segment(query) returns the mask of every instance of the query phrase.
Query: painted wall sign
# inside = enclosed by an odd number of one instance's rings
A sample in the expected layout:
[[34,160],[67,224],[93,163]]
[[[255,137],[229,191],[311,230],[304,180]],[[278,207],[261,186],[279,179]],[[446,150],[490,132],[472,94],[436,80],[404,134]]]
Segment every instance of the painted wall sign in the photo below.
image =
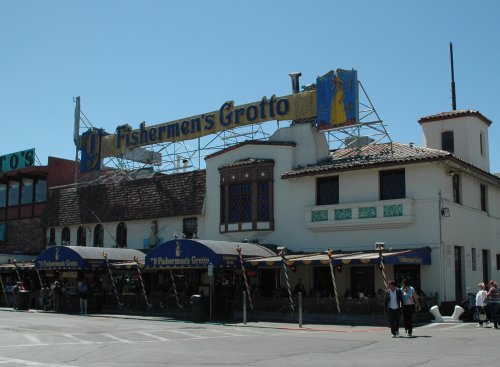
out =
[[332,71],[317,79],[316,87],[317,105],[317,125],[319,130],[326,130],[336,127],[355,124],[358,120],[358,91],[357,74],[355,70],[347,70],[337,69],[336,73]]
[[6,172],[31,166],[33,166],[35,162],[35,148],[30,149],[2,156],[0,156],[0,172]]
[[101,130],[93,129],[82,135],[80,150],[81,148],[82,173],[100,169],[102,158],[119,156],[128,151],[144,146],[162,143],[189,140],[216,133],[228,129],[275,120],[302,120],[318,117],[318,128],[324,130],[344,125],[357,123],[358,117],[358,110],[357,75],[355,70],[348,71],[339,69],[336,72],[332,71],[324,76],[317,79],[319,89],[306,91],[282,97],[273,96],[269,97],[264,96],[258,101],[239,106],[235,106],[233,101],[224,102],[218,110],[173,121],[149,126],[143,121],[137,130],[126,124],[117,127],[115,134],[106,134]]

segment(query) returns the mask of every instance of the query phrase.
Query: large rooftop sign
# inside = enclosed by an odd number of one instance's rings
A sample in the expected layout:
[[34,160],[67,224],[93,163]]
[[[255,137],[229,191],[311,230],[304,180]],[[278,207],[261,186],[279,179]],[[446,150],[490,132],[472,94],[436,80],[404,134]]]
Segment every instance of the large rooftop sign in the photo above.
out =
[[256,124],[273,120],[304,120],[316,118],[318,129],[326,130],[341,126],[357,123],[358,119],[358,99],[357,74],[355,70],[349,71],[338,69],[316,79],[318,88],[282,97],[264,96],[258,101],[235,107],[233,101],[224,102],[218,110],[177,120],[149,126],[143,121],[136,130],[129,125],[117,126],[115,134],[105,134],[103,130],[94,129],[88,131],[82,135],[81,144],[81,172],[86,172],[100,169],[101,158],[118,156],[140,147],[168,142],[184,141],[251,124]]
[[6,172],[23,168],[33,166],[35,162],[35,148],[18,152],[0,156],[0,172]]

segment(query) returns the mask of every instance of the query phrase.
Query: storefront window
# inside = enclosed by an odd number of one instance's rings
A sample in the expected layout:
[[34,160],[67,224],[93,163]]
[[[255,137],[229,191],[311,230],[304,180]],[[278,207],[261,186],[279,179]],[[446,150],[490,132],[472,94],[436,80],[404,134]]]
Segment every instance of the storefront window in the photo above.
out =
[[410,285],[415,288],[416,291],[420,293],[422,291],[421,287],[420,274],[420,265],[395,265],[394,268],[395,280],[398,286],[400,286],[403,279],[407,279],[409,284]]
[[0,208],[5,208],[7,204],[7,186],[4,184],[0,184]]
[[15,181],[11,181],[9,182],[8,201],[8,206],[10,207],[19,205],[20,186],[19,182]]
[[353,298],[361,298],[361,292],[362,296],[370,298],[375,295],[375,268],[372,266],[351,266],[351,293]]
[[31,179],[23,179],[23,182],[21,188],[21,204],[31,204],[33,201],[33,180]]
[[46,201],[47,193],[47,181],[43,179],[39,179],[36,181],[35,196],[35,202],[44,202]]

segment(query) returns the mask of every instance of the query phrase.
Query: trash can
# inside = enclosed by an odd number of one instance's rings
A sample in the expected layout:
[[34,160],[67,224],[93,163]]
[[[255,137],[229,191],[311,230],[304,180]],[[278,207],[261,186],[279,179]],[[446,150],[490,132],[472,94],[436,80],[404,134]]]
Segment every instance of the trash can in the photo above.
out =
[[16,309],[21,310],[28,310],[30,306],[30,300],[31,302],[30,295],[30,291],[24,290],[19,290],[16,294]]
[[204,300],[202,295],[192,295],[191,298],[191,304],[192,320],[196,322],[201,322],[206,320],[206,308]]

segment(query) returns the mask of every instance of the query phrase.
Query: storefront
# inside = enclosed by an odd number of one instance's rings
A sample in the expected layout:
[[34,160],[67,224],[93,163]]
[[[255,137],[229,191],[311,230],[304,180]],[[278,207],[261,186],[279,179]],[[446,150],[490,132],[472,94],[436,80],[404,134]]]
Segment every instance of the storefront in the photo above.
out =
[[[339,302],[343,313],[360,313],[383,312],[382,304],[385,286],[384,280],[395,279],[399,284],[403,277],[407,278],[420,294],[425,295],[420,287],[420,274],[423,267],[431,265],[431,249],[426,247],[417,249],[394,251],[384,251],[381,257],[379,252],[374,251],[344,252],[332,252],[330,256],[326,253],[291,254],[284,257],[278,256],[256,259],[245,261],[248,265],[257,269],[259,284],[255,297],[255,307],[260,310],[289,310],[289,300],[288,285],[293,296],[293,300],[297,301],[297,293],[294,289],[300,278],[306,289],[303,295],[304,308],[312,312],[335,312],[336,308],[335,294]],[[429,304],[436,300],[429,300]],[[284,274],[285,268],[288,275]]]
[[91,312],[99,311],[108,304],[116,307],[121,300],[123,289],[117,294],[116,285],[121,283],[116,280],[123,279],[126,283],[128,272],[134,272],[132,268],[120,270],[113,269],[113,264],[118,263],[144,262],[145,254],[141,251],[130,249],[69,246],[53,246],[42,252],[35,260],[35,268],[39,273],[42,282],[51,285],[56,281],[62,284],[64,290],[62,306],[62,311],[74,312],[78,311],[78,282],[84,280],[90,287],[89,308]]
[[240,249],[242,260],[273,256],[274,252],[260,245],[245,243],[191,239],[175,239],[164,243],[152,250],[146,255],[145,264],[145,270],[156,269],[156,278],[152,282],[152,290],[151,299],[154,306],[170,309],[181,308],[188,308],[191,295],[200,295],[205,297],[207,302],[212,299],[213,315],[217,317],[230,317],[234,307],[235,300],[243,289],[241,279],[242,269],[238,249]]
[[5,264],[0,264],[0,284],[1,290],[0,301],[0,305],[10,307],[14,306],[14,287],[18,281],[22,282],[24,287],[29,291],[32,299],[30,303],[32,306],[36,306],[36,299],[40,287],[34,267],[33,262],[29,261],[18,262],[13,260],[12,262]]

